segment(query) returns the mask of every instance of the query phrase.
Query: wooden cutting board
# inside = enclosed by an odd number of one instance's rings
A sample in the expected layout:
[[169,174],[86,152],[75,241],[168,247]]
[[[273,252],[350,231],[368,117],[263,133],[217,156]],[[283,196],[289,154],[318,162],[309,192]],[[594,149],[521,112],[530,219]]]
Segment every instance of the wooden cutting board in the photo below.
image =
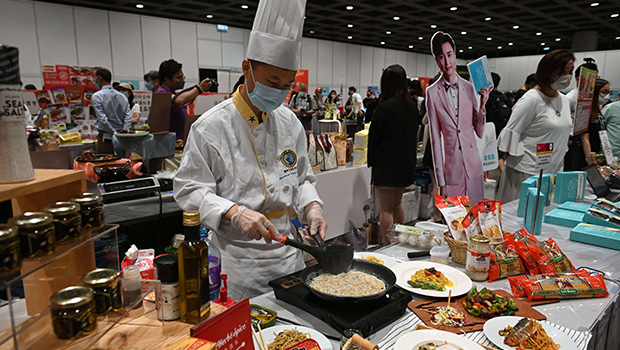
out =
[[[482,330],[487,319],[473,316],[468,313],[462,303],[466,300],[467,294],[451,302],[451,306],[464,314],[465,318],[465,324],[461,327],[457,328],[435,325],[431,324],[431,314],[424,310],[435,307],[448,305],[446,299],[430,299],[409,302],[408,306],[427,326],[446,331],[458,334],[465,332],[472,332]],[[533,306],[557,302],[560,300],[545,300],[530,302],[526,299],[518,299],[514,297],[509,293],[503,290],[493,290],[493,292],[505,298],[509,298],[514,300],[519,309],[516,313],[516,316],[526,317],[538,320],[545,320],[546,316],[532,308]]]

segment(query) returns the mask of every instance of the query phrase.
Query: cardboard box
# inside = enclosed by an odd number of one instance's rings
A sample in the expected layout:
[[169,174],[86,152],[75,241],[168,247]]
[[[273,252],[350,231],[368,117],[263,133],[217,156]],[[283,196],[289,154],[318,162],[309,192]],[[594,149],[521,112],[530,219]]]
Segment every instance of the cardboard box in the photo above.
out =
[[610,213],[614,215],[620,216],[620,205],[619,205],[608,200],[604,198],[599,198],[592,204],[592,208],[595,208],[603,210]]
[[570,235],[570,240],[573,241],[589,244],[617,250],[620,250],[620,229],[599,226],[583,223],[581,223],[571,230]]
[[420,199],[420,188],[416,186],[414,190],[406,192],[402,195],[402,203],[404,211],[404,223],[412,222],[417,219],[419,215]]
[[545,215],[544,222],[551,224],[573,228],[579,224],[583,222],[583,220],[585,213],[557,208],[553,210]]
[[[517,215],[521,217],[525,214],[525,205],[521,203],[526,203],[527,189],[533,188],[537,190],[538,184],[538,180],[539,176],[532,176],[524,181],[521,186],[521,189],[519,205]],[[550,204],[553,191],[552,174],[543,174],[542,181],[541,190],[541,194],[544,193],[547,199],[543,203],[543,207]]]
[[558,207],[559,209],[568,210],[584,213],[588,211],[590,209],[591,205],[591,204],[584,203],[580,203],[569,201],[562,204]]
[[366,149],[368,145],[368,136],[369,130],[362,130],[355,133],[354,142],[354,147],[357,148],[362,148]]
[[521,184],[520,196],[518,205],[517,216],[522,217],[524,217],[527,200],[527,194],[529,189],[536,186],[537,180],[533,177],[531,177],[527,179]]
[[420,195],[419,218],[422,219],[428,219],[432,217],[434,212],[434,203],[433,198],[431,194],[423,193]]
[[553,201],[556,203],[562,203],[569,201],[579,202],[583,201],[586,184],[586,172],[582,171],[575,171],[571,172],[558,172],[556,176],[555,187],[555,192]]
[[620,229],[620,217],[612,214],[606,211],[596,208],[592,208],[587,212],[585,213],[584,218],[585,223],[613,228]]
[[524,219],[524,225],[525,229],[529,232],[533,232],[534,235],[541,235],[541,228],[543,220],[545,203],[547,198],[545,193],[541,191],[539,198],[538,211],[538,215],[536,215],[536,219],[535,232],[533,229],[536,206],[537,188],[530,188],[528,191],[527,198],[525,214]]
[[365,165],[367,162],[367,149],[365,148],[355,148],[353,151],[353,165]]

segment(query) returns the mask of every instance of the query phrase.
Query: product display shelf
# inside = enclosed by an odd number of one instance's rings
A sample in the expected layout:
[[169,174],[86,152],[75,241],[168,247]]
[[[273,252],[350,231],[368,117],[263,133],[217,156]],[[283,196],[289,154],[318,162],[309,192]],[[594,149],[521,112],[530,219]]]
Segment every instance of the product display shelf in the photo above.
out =
[[48,204],[69,199],[75,195],[83,193],[87,191],[86,179],[84,171],[78,170],[44,169],[35,169],[35,179],[23,182],[7,184],[0,184],[0,202],[10,200],[12,201],[13,215],[16,216],[28,211],[35,211],[39,210]]
[[[59,245],[54,253],[47,256],[33,259],[24,259],[20,275],[7,278],[0,286],[0,291],[6,290],[9,303],[0,309],[0,315],[7,315],[10,319],[10,327],[4,327],[0,332],[0,344],[12,343],[21,337],[29,340],[29,334],[35,334],[34,330],[40,330],[39,320],[44,318],[49,325],[49,302],[51,295],[63,288],[80,284],[82,275],[98,267],[112,268],[120,272],[117,231],[119,226],[115,224],[108,224],[96,231],[84,230],[81,239],[64,245]],[[25,300],[15,297],[23,285]],[[13,305],[18,302],[22,305],[20,313],[15,311]]]

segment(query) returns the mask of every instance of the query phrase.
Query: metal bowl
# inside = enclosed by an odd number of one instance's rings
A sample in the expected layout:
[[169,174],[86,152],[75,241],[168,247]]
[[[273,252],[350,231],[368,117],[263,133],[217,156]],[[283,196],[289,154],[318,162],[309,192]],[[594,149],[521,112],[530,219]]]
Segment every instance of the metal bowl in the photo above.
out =
[[113,179],[122,179],[127,177],[125,175],[129,173],[131,169],[131,161],[128,161],[124,163],[113,163],[101,164],[93,166],[94,172],[104,180]]

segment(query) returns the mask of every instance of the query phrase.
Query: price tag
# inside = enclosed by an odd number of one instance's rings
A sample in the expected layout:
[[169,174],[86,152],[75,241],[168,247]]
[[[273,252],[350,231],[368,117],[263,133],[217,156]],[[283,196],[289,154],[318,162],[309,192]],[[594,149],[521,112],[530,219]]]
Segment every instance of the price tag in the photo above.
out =
[[554,150],[554,143],[541,143],[537,144],[536,155],[536,169],[538,170],[545,167],[550,163],[553,156]]
[[612,150],[608,135],[606,130],[599,130],[599,135],[601,143],[605,156],[607,163],[611,163],[611,162],[615,161]]

